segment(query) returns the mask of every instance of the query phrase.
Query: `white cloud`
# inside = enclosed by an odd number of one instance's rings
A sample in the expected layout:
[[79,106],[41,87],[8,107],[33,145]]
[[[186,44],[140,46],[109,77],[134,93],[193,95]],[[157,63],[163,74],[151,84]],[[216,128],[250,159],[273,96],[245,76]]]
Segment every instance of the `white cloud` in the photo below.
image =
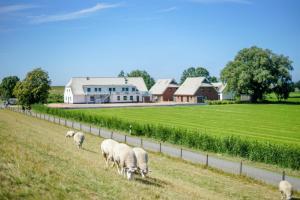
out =
[[97,3],[95,6],[77,11],[63,14],[57,15],[48,15],[36,16],[32,17],[32,18],[31,22],[37,24],[50,22],[63,21],[72,20],[84,17],[88,15],[89,14],[94,13],[101,10],[111,8],[119,7],[121,5],[119,4],[113,4]]
[[160,13],[165,13],[174,11],[178,9],[178,8],[174,6],[172,7],[167,8],[159,10],[157,11]]
[[0,8],[0,14],[2,14],[14,12],[25,10],[38,7],[39,6],[27,4],[14,4],[16,5],[12,5],[2,6]]
[[191,2],[200,3],[206,4],[215,3],[229,3],[244,4],[251,4],[253,3],[249,0],[190,0]]

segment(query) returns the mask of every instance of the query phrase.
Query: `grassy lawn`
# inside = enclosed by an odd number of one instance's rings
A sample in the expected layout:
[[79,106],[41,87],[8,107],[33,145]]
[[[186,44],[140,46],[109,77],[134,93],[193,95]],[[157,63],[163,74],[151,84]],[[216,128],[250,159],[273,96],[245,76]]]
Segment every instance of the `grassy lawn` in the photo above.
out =
[[100,138],[86,134],[86,141],[83,146],[84,150],[77,150],[71,139],[65,139],[64,135],[67,128],[41,120],[33,118],[9,111],[0,110],[0,189],[0,199],[119,199],[234,199],[279,199],[280,195],[277,189],[242,177],[228,175],[175,159],[158,154],[150,153],[150,167],[153,171],[148,179],[144,180],[140,178],[130,182],[117,175],[116,169],[105,169],[103,159],[99,153]]
[[[287,100],[283,100],[283,102],[299,103],[300,103],[300,92],[292,92],[289,94],[289,98]],[[272,94],[269,94],[266,98],[266,100],[273,102],[277,102],[278,101],[276,96],[273,92]]]
[[[261,140],[273,141],[281,143],[284,142],[296,144],[300,145],[300,105],[261,104],[234,104],[232,105],[221,105],[199,106],[165,107],[141,108],[122,108],[100,109],[82,109],[81,112],[89,113],[95,115],[114,116],[129,121],[134,121],[142,123],[160,124],[165,126],[185,128],[188,129],[199,130],[203,132],[222,136],[229,135],[239,135],[239,136]],[[73,112],[71,109],[67,112]]]
[[64,93],[64,88],[66,87],[62,86],[51,86],[51,90],[49,91],[51,95],[52,94],[59,94],[63,95]]

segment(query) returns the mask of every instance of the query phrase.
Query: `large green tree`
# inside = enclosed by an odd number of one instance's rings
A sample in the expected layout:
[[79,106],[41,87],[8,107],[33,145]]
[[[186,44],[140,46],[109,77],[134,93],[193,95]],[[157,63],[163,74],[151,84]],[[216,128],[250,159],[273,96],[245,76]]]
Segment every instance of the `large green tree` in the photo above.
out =
[[129,73],[127,73],[127,77],[143,77],[144,80],[148,90],[155,84],[155,80],[151,77],[149,73],[144,70],[134,70]]
[[23,108],[30,109],[32,104],[37,103],[46,103],[49,93],[51,81],[49,78],[48,73],[40,68],[37,68],[27,73],[26,77],[22,82],[18,82],[14,90],[14,94],[18,99],[19,104],[21,104]]
[[210,78],[210,74],[209,74],[208,70],[202,67],[196,67],[198,68],[191,67],[189,68],[184,70],[181,76],[180,83],[181,81],[181,84],[185,81],[187,77],[205,77],[209,79]]
[[14,89],[16,85],[19,80],[20,79],[16,76],[9,76],[4,78],[3,78],[0,85],[0,91],[1,99],[5,100],[9,100],[7,99],[15,97],[13,94],[13,89]]
[[274,92],[279,100],[287,98],[292,88],[292,83],[290,71],[293,70],[292,61],[287,57],[282,55],[278,55],[267,49],[264,49],[254,46],[250,48],[241,49],[235,57],[233,61],[230,61],[222,71],[221,74],[221,80],[227,83],[227,89],[234,91],[238,96],[243,94],[251,96],[251,101],[255,102],[258,100],[262,100],[266,94]]

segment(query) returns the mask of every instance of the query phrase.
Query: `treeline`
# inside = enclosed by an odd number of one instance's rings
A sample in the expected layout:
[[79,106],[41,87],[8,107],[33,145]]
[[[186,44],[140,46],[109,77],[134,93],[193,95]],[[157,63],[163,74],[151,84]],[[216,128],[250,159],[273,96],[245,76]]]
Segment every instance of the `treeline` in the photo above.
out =
[[251,140],[236,136],[226,136],[222,137],[199,131],[180,128],[170,127],[145,123],[131,122],[114,117],[101,116],[84,113],[80,111],[72,110],[70,111],[61,109],[51,108],[41,105],[34,105],[33,109],[39,112],[58,116],[64,118],[82,122],[89,123],[102,127],[124,131],[128,131],[131,125],[131,134],[137,136],[143,136],[174,144],[182,145],[186,147],[207,151],[218,153],[225,153],[230,155],[242,157],[253,161],[257,161],[281,166],[299,170],[300,168],[300,147],[297,145],[271,143],[266,141],[259,141],[252,139]]

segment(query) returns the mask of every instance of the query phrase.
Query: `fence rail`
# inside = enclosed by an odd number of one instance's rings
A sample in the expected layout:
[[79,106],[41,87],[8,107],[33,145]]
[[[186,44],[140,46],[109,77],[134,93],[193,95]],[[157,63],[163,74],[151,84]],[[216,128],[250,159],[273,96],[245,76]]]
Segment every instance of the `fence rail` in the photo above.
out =
[[122,134],[115,131],[112,131],[102,127],[97,127],[90,125],[85,124],[78,122],[53,116],[47,114],[37,113],[33,111],[24,111],[19,108],[13,107],[8,107],[7,109],[37,118],[45,120],[71,128],[83,131],[104,138],[111,138],[119,142],[123,142],[133,146],[138,146],[142,147],[147,150],[155,152],[159,152],[168,155],[168,156],[180,158],[184,160],[218,169],[225,172],[238,175],[243,175],[276,186],[278,185],[279,181],[284,179],[289,181],[293,186],[294,190],[300,191],[300,178],[288,176],[283,170],[282,174],[261,169],[246,165],[242,161],[238,162],[231,161],[225,160],[206,154],[172,146],[167,144],[154,141],[129,135]]

